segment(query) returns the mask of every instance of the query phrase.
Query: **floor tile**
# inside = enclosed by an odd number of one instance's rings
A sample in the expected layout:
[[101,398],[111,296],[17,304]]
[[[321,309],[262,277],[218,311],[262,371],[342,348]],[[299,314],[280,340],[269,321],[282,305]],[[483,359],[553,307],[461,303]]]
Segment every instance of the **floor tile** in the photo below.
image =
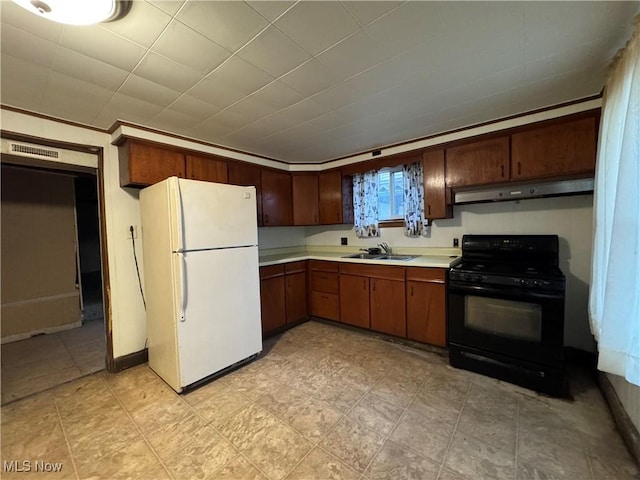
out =
[[279,418],[283,418],[290,408],[300,404],[311,399],[306,395],[294,387],[284,385],[280,385],[269,389],[269,390],[255,400],[256,403],[272,413]]
[[123,449],[103,451],[99,449],[91,449],[91,455],[74,455],[74,459],[79,479],[99,478],[109,478],[125,480],[140,474],[159,462],[142,438],[137,440],[129,441]]
[[[76,474],[71,456],[66,446],[62,446],[57,449],[44,454],[34,453],[27,456],[15,457],[9,456],[3,451],[2,479],[37,479],[66,480],[77,479]],[[3,462],[10,461],[16,460],[18,465],[8,466]],[[15,466],[19,466],[23,471],[17,471]],[[24,464],[23,460],[27,460],[30,464]]]
[[353,420],[345,418],[329,433],[321,443],[322,447],[337,457],[352,468],[361,473],[365,470],[374,456],[383,444],[385,440],[383,436]]
[[297,405],[291,406],[284,416],[284,421],[291,426],[297,431],[303,434],[311,443],[316,443],[322,439],[338,421],[342,418],[343,414],[327,403],[317,400],[312,399]]
[[457,431],[446,457],[445,462],[446,467],[451,470],[471,478],[488,478],[500,480],[513,479],[515,475],[515,456],[485,443]]
[[416,396],[412,401],[408,408],[410,412],[418,414],[428,419],[444,423],[455,423],[459,416],[462,405],[448,400],[442,397],[429,393],[425,390],[420,390]]
[[447,425],[407,412],[401,419],[389,438],[395,442],[416,452],[438,463],[443,460],[453,432],[454,424]]
[[161,424],[155,429],[146,434],[146,437],[153,449],[161,460],[166,459],[174,455],[194,441],[200,434],[206,425],[206,422],[194,413],[191,413],[184,418],[178,421],[172,421]]
[[482,409],[470,407],[467,402],[461,415],[458,424],[457,429],[462,432],[495,446],[496,447],[515,454],[516,444],[516,438],[517,420],[514,412],[506,409],[504,415],[493,408]]
[[222,422],[216,429],[237,448],[241,450],[245,450],[253,440],[262,433],[271,429],[279,422],[271,413],[260,407],[254,404],[246,406]]
[[360,474],[350,468],[335,457],[321,449],[316,447],[306,456],[286,478],[289,480],[356,480],[360,479]]
[[260,471],[243,456],[239,455],[225,464],[222,468],[215,473],[215,480],[269,480]]
[[366,472],[367,477],[373,480],[436,480],[439,472],[439,465],[391,441],[387,441],[382,449],[376,456]]
[[348,417],[385,436],[389,435],[404,411],[402,408],[392,404],[372,394],[369,394],[362,398],[349,414]]
[[230,388],[226,388],[219,391],[214,395],[198,403],[192,407],[196,413],[207,421],[217,425],[249,403],[247,399],[240,394]]

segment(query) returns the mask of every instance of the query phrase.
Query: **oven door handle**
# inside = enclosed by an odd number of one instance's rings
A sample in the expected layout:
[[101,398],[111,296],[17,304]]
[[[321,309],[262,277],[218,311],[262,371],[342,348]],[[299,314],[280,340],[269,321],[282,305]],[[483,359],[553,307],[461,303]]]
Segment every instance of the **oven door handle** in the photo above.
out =
[[497,298],[519,299],[523,301],[532,300],[556,300],[564,298],[564,293],[560,292],[538,292],[524,289],[509,287],[498,288],[489,286],[461,284],[449,281],[448,293],[464,294]]

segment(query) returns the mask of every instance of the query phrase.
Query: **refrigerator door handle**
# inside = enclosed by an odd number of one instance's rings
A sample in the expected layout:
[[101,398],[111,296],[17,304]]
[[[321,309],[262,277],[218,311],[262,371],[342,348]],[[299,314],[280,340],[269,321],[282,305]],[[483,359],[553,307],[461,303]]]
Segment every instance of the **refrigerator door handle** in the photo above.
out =
[[179,243],[178,248],[175,252],[182,254],[185,252],[184,223],[184,211],[182,195],[180,184],[180,179],[176,177],[177,193],[177,219],[178,235]]
[[178,275],[179,280],[180,284],[178,289],[176,289],[180,296],[177,302],[179,306],[178,316],[180,322],[186,322],[185,314],[187,299],[188,295],[186,285],[186,255],[184,251],[181,252],[178,252],[180,256],[179,264],[180,263]]

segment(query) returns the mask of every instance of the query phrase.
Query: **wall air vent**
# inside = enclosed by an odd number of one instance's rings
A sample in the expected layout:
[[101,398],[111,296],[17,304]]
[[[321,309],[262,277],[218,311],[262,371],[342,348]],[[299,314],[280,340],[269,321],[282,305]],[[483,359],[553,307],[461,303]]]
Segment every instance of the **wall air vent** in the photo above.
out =
[[10,152],[19,155],[26,156],[34,158],[53,159],[60,159],[60,152],[57,150],[22,144],[11,142],[10,145]]

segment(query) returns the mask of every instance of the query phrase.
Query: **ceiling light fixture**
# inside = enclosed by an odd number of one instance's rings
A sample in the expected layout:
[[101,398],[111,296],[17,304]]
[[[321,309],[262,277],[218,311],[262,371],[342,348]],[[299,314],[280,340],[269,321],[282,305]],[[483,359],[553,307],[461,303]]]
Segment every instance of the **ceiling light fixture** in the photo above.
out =
[[13,0],[16,4],[37,15],[44,18],[61,23],[73,25],[88,25],[116,20],[121,18],[128,13],[131,7],[131,0]]

